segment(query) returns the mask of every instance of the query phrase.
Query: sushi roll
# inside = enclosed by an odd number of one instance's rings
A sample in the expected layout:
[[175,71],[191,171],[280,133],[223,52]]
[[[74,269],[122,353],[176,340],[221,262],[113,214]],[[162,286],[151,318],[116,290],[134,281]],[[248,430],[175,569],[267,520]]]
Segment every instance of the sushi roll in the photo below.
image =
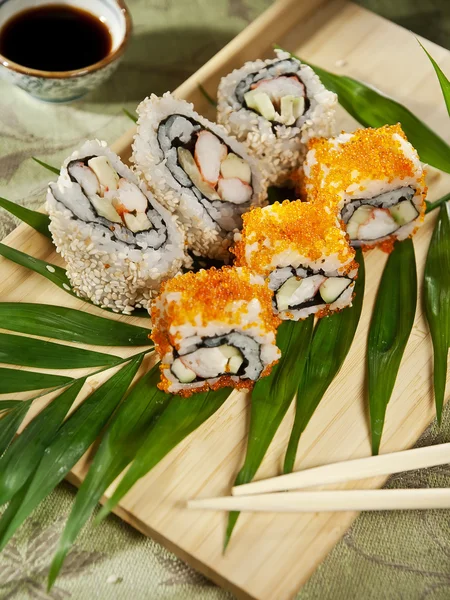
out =
[[197,392],[229,386],[239,389],[251,389],[255,381],[269,374],[272,366],[280,357],[280,352],[275,343],[276,331],[280,321],[272,312],[272,294],[262,278],[244,268],[224,267],[179,275],[163,284],[161,293],[152,304],[151,315],[153,327],[151,336],[161,360],[161,380],[159,387],[166,392],[189,396]]
[[244,215],[244,226],[233,250],[236,256],[236,263],[267,279],[269,287],[273,292],[273,310],[282,320],[301,320],[312,314],[320,317],[351,305],[358,266],[354,259],[355,252],[348,242],[345,233],[334,215],[321,206],[299,201],[290,202],[286,200],[282,203],[276,202],[270,206],[255,209]]
[[130,313],[136,305],[147,307],[149,299],[158,293],[162,281],[174,276],[186,262],[183,233],[174,220],[171,214],[158,203],[147,189],[107,146],[105,142],[88,141],[65,161],[58,180],[49,187],[46,206],[50,219],[50,230],[58,252],[64,257],[67,267],[67,274],[77,295],[105,308],[118,312]]
[[262,185],[262,176],[255,160],[250,158],[241,144],[226,134],[224,129],[200,116],[193,110],[193,106],[166,93],[162,98],[153,95],[142,102],[138,108],[139,117],[137,131],[133,146],[133,160],[137,170],[152,188],[159,201],[172,212],[177,214],[186,231],[188,245],[197,255],[226,260],[230,257],[228,251],[235,231],[240,229],[242,224],[241,215],[253,206],[261,204],[265,197],[265,191]]
[[247,145],[248,149],[264,163],[264,172],[270,185],[281,184],[293,170],[298,168],[302,162],[306,153],[306,144],[311,137],[328,137],[334,134],[335,111],[338,97],[323,86],[319,78],[309,66],[303,64],[286,52],[276,51],[276,58],[264,61],[247,62],[242,68],[235,70],[221,80],[218,90],[218,121],[225,126],[228,132]]
[[403,240],[412,235],[423,220],[426,194],[425,174],[416,151],[408,141],[401,127],[397,124],[376,129],[361,129],[351,133],[344,133],[333,139],[312,141],[304,165],[304,185],[308,200],[327,204],[338,213],[345,225],[352,244],[356,247],[372,247],[382,244],[389,247],[394,240]]

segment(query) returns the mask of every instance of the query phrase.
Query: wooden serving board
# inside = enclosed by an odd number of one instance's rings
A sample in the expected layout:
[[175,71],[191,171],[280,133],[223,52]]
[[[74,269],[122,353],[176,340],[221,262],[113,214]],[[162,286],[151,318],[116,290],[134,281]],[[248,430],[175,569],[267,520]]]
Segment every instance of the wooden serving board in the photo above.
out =
[[[187,511],[184,504],[187,498],[226,495],[243,460],[249,417],[248,396],[235,392],[215,416],[175,449],[128,494],[116,511],[128,523],[162,543],[194,567],[241,598],[280,600],[292,598],[355,518],[355,513],[283,515],[269,514],[242,515],[227,553],[222,554],[226,515],[222,513]],[[212,117],[211,108],[198,90],[199,82],[214,96],[220,77],[247,60],[270,55],[272,43],[277,43],[321,67],[364,80],[404,103],[443,136],[450,137],[450,126],[437,81],[430,64],[411,33],[353,4],[340,0],[280,0],[178,89],[175,94],[194,102],[199,112]],[[367,403],[364,393],[365,349],[370,317],[379,280],[386,258],[382,252],[374,251],[366,255],[367,282],[363,313],[356,338],[342,370],[328,391],[301,439],[296,464],[298,469],[340,460],[370,455]],[[412,446],[434,416],[431,382],[431,343],[419,301],[416,319],[388,410],[381,452],[401,450]],[[103,314],[99,310],[69,296],[42,278],[1,258],[0,296],[2,301],[27,301],[60,304]],[[42,259],[62,264],[50,243],[26,226],[20,226],[6,239],[6,243]],[[279,473],[292,421],[292,411],[282,424],[258,474],[262,478]],[[420,281],[435,214],[427,218],[415,241]],[[450,178],[434,171],[429,176],[430,198],[435,199],[450,189]],[[424,42],[444,70],[450,71],[450,53],[429,42]],[[374,488],[383,485],[383,477],[339,486],[343,488]],[[78,485],[85,475],[89,456],[72,470],[70,480]],[[127,159],[132,135],[132,131],[116,144],[116,149]],[[340,127],[350,131],[356,124],[342,111]],[[143,323],[138,318],[122,317],[126,321]],[[87,385],[90,389],[100,383],[98,378]],[[133,352],[122,348],[122,355]]]

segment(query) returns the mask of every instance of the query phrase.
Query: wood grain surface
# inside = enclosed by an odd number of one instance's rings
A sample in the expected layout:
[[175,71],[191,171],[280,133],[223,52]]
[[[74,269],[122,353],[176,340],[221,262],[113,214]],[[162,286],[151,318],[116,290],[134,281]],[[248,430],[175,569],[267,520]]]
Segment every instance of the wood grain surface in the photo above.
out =
[[[224,513],[188,511],[185,506],[186,499],[228,494],[244,456],[249,414],[248,396],[235,392],[214,417],[181,444],[132,489],[117,509],[116,513],[136,528],[159,541],[200,571],[241,598],[280,600],[292,598],[355,518],[355,513],[259,514],[242,514],[226,555],[222,554],[226,517]],[[198,90],[199,82],[214,96],[220,77],[247,60],[270,55],[272,44],[276,43],[325,68],[364,80],[403,102],[444,137],[449,137],[450,130],[445,108],[434,73],[411,33],[353,4],[339,0],[279,0],[270,9],[176,90],[177,96],[193,101],[197,110],[212,118],[213,110]],[[341,372],[329,389],[300,441],[296,469],[370,455],[367,404],[364,391],[365,349],[370,316],[379,280],[386,258],[380,250],[366,254],[367,282],[363,313],[354,344]],[[381,451],[394,451],[411,447],[434,416],[431,382],[431,343],[419,301],[416,319],[388,410]],[[39,276],[0,258],[1,277],[0,292],[2,301],[30,301],[65,305],[99,314],[105,313],[69,296]],[[4,243],[56,264],[62,264],[49,241],[25,226],[19,226]],[[292,421],[290,412],[282,424],[258,474],[259,479],[279,473]],[[430,215],[415,240],[420,282],[429,240],[436,215]],[[450,189],[450,177],[429,170],[430,199],[435,199]],[[445,71],[450,69],[450,53],[426,40],[426,45]],[[338,485],[342,489],[381,487],[384,477]],[[73,470],[69,479],[77,485],[84,478],[89,460],[87,455]],[[131,131],[114,145],[124,158],[129,157]],[[355,128],[355,122],[342,111],[339,115],[339,128],[349,130]],[[142,319],[120,317],[129,322],[144,324]],[[89,389],[99,384],[100,378],[86,384]],[[124,357],[131,349],[118,349]]]

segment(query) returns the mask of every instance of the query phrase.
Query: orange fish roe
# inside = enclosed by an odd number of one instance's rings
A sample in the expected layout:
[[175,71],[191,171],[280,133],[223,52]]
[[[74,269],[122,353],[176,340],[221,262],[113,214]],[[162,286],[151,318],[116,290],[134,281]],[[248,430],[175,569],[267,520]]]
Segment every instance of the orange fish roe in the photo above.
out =
[[[151,338],[162,361],[160,366],[161,376],[160,389],[171,392],[174,382],[168,378],[175,351],[180,351],[183,340],[192,336],[198,339],[212,334],[207,328],[217,325],[233,331],[248,332],[250,336],[256,332],[258,336],[269,336],[269,341],[264,342],[273,346],[278,353],[275,344],[276,329],[282,321],[273,313],[272,302],[272,293],[265,282],[254,275],[246,268],[224,267],[219,270],[215,268],[179,275],[163,284],[159,295],[152,304],[151,313],[153,328]],[[223,374],[211,384],[207,380],[193,388],[178,389],[174,392],[187,397],[197,392],[229,386],[239,389],[250,389],[254,384],[254,380]],[[269,375],[272,364],[265,364],[261,376]]]
[[[343,193],[347,196],[357,195],[365,189],[368,181],[382,181],[390,184],[395,180],[413,180],[418,189],[425,189],[424,176],[417,154],[409,144],[400,124],[388,125],[375,129],[360,129],[351,134],[342,133],[343,139],[314,139],[310,141],[305,167],[305,185],[309,200],[316,200],[320,195],[320,201],[333,205],[339,204],[343,199]],[[410,147],[413,157],[408,155],[402,140]]]
[[255,208],[251,211],[243,215],[243,228],[240,241],[236,243],[233,251],[236,256],[236,265],[247,265],[254,272],[266,275],[277,266],[277,256],[283,253],[295,253],[312,262],[317,261],[326,256],[336,254],[339,260],[343,264],[352,260],[356,253],[349,245],[344,231],[340,228],[334,212],[320,204],[307,203],[299,201],[290,202],[286,200],[281,204],[277,202],[270,206],[263,208]]
[[[178,292],[181,296],[178,300],[166,306],[166,318],[172,326],[181,326],[188,323],[194,326],[206,326],[213,321],[225,322],[233,326],[241,324],[247,310],[247,305],[253,300],[259,301],[260,311],[257,326],[267,331],[274,330],[279,324],[279,319],[273,314],[272,305],[272,293],[266,284],[253,283],[250,270],[243,268],[239,269],[229,266],[225,266],[220,269],[212,268],[180,275],[162,284],[160,296]],[[152,322],[158,316],[155,302],[152,309]],[[252,323],[246,325],[251,328]]]

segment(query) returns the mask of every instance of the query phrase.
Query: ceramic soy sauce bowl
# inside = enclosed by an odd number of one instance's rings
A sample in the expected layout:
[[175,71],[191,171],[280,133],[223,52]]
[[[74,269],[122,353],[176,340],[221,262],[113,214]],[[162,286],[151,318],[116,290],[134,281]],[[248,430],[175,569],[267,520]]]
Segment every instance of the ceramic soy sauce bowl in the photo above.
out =
[[[0,53],[0,77],[5,80],[21,88],[36,98],[50,102],[69,102],[83,96],[98,86],[111,76],[117,67],[124,52],[132,31],[132,21],[128,10],[123,0],[0,0],[0,36],[3,26],[20,13],[28,9],[58,4],[87,11],[104,23],[109,30],[111,38],[111,47],[109,52],[105,57],[91,65],[76,70],[60,71],[49,71],[26,67],[15,62]],[[59,52],[56,46],[54,52]]]

